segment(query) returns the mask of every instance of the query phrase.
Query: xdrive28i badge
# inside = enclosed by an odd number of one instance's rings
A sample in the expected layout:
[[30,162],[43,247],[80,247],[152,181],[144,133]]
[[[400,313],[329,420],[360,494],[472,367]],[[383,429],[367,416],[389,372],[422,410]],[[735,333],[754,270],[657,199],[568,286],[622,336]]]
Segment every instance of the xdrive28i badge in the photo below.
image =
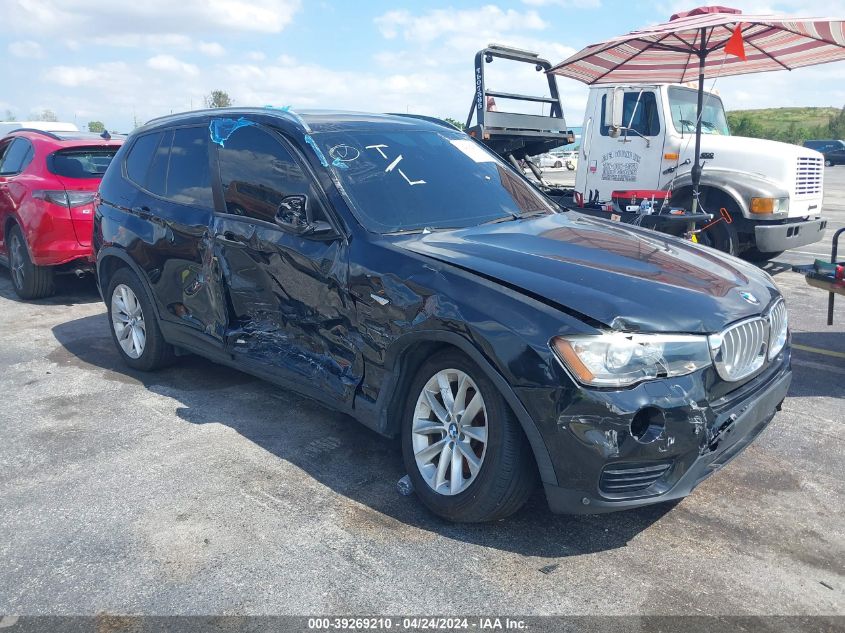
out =
[[759,301],[756,296],[749,292],[745,291],[740,291],[739,293],[742,298],[748,302],[755,305],[759,305]]

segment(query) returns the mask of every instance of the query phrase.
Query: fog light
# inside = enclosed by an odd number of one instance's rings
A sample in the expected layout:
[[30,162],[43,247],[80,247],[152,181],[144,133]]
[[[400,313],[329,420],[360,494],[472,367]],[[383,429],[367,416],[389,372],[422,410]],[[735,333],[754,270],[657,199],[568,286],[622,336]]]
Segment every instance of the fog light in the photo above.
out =
[[663,414],[659,409],[652,407],[647,407],[638,411],[630,422],[630,432],[632,437],[640,443],[645,444],[651,443],[658,439],[663,433],[665,428],[665,420]]

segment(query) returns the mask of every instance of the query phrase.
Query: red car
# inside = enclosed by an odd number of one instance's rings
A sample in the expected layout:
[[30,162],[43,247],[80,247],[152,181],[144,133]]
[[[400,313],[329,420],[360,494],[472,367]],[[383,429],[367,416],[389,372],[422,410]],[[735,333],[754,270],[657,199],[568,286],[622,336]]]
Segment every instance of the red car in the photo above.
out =
[[14,290],[22,299],[35,299],[51,295],[54,291],[54,274],[66,272],[89,272],[93,270],[91,243],[94,198],[104,171],[124,139],[102,134],[75,132],[50,132],[20,128],[0,139],[0,263],[9,267]]

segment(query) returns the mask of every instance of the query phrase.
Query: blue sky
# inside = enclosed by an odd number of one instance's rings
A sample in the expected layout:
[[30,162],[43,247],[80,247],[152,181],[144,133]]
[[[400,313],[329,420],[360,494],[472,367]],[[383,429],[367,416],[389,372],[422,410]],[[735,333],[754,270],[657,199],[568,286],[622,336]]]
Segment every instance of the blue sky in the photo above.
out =
[[[409,111],[465,119],[473,91],[473,52],[493,41],[532,49],[556,63],[587,44],[668,18],[674,12],[698,5],[674,0],[623,2],[616,0],[540,0],[421,2],[375,0],[364,2],[289,0],[144,0],[131,2],[96,0],[3,0],[0,119],[8,110],[20,120],[48,108],[61,118],[83,125],[90,120],[102,120],[113,130],[125,131],[153,116],[200,107],[204,96],[214,89],[226,90],[238,105],[284,105],[380,111]],[[800,105],[845,105],[845,62],[798,71],[719,79],[716,86],[729,109]],[[845,16],[845,0],[756,0],[730,3],[747,13],[772,12],[793,14]],[[490,87],[510,91],[542,92],[543,85],[534,71],[493,63]],[[571,80],[559,79],[569,124],[580,125],[588,89]]]

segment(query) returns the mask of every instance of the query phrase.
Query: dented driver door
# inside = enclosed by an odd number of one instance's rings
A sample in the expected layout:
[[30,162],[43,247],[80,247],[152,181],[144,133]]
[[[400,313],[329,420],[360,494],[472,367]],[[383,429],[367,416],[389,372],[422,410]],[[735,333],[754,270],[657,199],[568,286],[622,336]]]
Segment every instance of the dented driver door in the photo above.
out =
[[353,339],[347,308],[346,284],[347,268],[346,246],[342,239],[298,235],[276,219],[283,200],[290,196],[304,196],[310,215],[315,219],[328,219],[324,204],[311,178],[296,157],[296,151],[275,132],[251,123],[237,128],[216,148],[219,168],[218,196],[222,199],[215,217],[215,242],[231,313],[228,348],[235,357],[252,364],[258,364],[279,378],[295,382],[299,388],[318,392],[322,398],[349,404],[360,381],[362,362]]

